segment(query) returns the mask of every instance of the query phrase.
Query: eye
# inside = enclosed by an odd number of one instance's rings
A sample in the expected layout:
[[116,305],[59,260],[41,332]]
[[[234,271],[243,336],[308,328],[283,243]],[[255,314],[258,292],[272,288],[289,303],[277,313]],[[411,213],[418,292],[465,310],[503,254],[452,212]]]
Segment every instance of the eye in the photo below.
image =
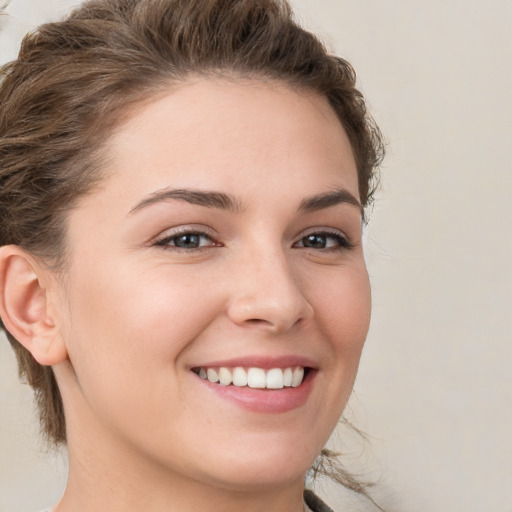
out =
[[211,247],[217,245],[210,235],[206,233],[198,231],[190,231],[175,232],[156,242],[155,245],[167,248],[172,248],[188,250],[200,249],[206,247]]
[[320,250],[350,249],[352,246],[348,239],[340,233],[322,232],[315,232],[307,235],[300,239],[294,246],[294,247],[315,249]]

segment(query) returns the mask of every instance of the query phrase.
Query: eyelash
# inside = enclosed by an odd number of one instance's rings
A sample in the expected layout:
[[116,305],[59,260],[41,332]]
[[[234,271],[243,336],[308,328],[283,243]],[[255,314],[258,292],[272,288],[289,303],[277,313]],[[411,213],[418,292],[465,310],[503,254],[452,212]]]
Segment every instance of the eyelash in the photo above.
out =
[[[316,250],[327,251],[336,251],[349,250],[353,248],[353,245],[347,237],[339,232],[323,231],[313,231],[303,236],[298,242],[294,244],[294,248],[295,247],[309,237],[322,237],[328,239],[332,239],[336,241],[336,245],[332,247],[325,247],[319,248]],[[315,249],[316,248],[306,247],[303,248]]]
[[[206,247],[210,247],[219,246],[214,240],[211,234],[205,231],[183,228],[183,229],[176,231],[169,235],[155,242],[155,245],[169,250],[188,251],[195,251],[203,249]],[[196,236],[203,239],[206,238],[211,242],[211,245],[206,246],[202,246],[191,248],[186,248],[173,245],[170,243],[180,237],[185,236]]]
[[[174,250],[182,252],[188,252],[197,251],[209,247],[222,246],[217,244],[211,234],[206,231],[197,230],[185,228],[154,242],[156,246],[164,248],[168,250]],[[353,245],[347,237],[340,233],[327,231],[313,231],[301,237],[301,239],[293,244],[294,247],[324,251],[340,251],[353,249]],[[184,235],[191,236],[195,236],[203,239],[205,238],[209,240],[210,244],[191,248],[186,248],[171,244],[171,242]],[[322,247],[318,248],[303,246],[296,245],[302,243],[309,237],[320,237],[335,240],[336,245],[332,247]]]

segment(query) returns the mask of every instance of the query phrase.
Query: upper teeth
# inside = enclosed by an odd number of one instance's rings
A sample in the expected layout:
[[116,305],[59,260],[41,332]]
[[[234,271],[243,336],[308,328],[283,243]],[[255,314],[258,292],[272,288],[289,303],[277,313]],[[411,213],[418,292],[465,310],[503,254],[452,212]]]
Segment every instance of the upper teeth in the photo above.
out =
[[214,368],[210,368],[201,367],[197,372],[200,377],[214,383],[218,383],[221,385],[247,386],[251,388],[270,389],[280,389],[284,387],[297,387],[302,383],[304,375],[304,367],[298,366],[297,367],[279,368],[274,368],[267,370],[261,368],[253,367],[246,369],[242,367],[229,368],[225,367]]

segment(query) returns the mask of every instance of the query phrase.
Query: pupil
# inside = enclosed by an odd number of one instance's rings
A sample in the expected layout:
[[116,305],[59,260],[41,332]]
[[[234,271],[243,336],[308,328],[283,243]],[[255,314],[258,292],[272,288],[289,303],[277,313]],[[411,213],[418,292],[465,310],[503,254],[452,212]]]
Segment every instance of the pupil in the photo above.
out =
[[188,248],[194,248],[198,247],[200,243],[200,239],[199,235],[193,234],[185,234],[178,236],[175,240],[175,244],[177,247]]
[[310,235],[306,237],[304,245],[308,247],[315,248],[325,248],[326,243],[325,238],[324,236],[318,235]]

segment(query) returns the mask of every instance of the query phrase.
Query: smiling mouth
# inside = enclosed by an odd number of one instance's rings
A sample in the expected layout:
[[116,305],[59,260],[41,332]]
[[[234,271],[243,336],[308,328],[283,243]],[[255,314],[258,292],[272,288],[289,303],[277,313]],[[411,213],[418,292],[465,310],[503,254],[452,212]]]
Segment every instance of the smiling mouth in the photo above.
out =
[[262,368],[254,367],[247,368],[241,367],[202,367],[194,368],[191,370],[204,380],[224,386],[247,387],[255,389],[273,389],[294,388],[300,386],[308,372],[308,368],[301,366],[295,366],[283,368],[271,368],[267,370]]

